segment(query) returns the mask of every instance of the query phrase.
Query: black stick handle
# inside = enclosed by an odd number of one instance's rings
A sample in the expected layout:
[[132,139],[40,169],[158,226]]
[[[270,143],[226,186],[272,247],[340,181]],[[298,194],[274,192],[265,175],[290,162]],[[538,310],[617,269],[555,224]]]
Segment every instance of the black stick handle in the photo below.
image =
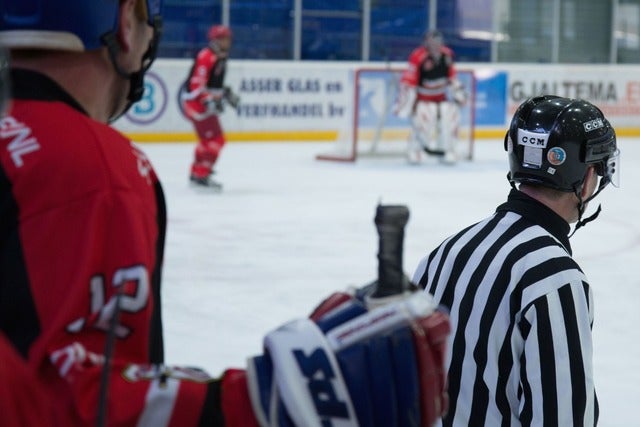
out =
[[376,287],[372,295],[373,298],[381,298],[401,293],[409,289],[411,285],[403,270],[403,254],[404,230],[409,218],[409,211],[407,207],[403,205],[378,205],[374,221],[379,235],[378,270],[378,278]]

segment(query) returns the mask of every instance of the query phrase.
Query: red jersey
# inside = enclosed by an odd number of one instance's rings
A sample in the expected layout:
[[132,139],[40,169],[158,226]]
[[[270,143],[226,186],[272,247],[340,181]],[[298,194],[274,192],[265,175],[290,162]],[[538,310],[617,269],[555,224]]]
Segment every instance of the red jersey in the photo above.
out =
[[195,59],[187,80],[187,93],[185,96],[185,110],[201,114],[207,110],[207,102],[223,96],[223,87],[226,70],[227,58],[218,56],[210,47],[205,47],[199,51]]
[[[33,71],[15,70],[11,73],[13,102],[10,115],[0,120],[0,328],[24,357],[53,401],[56,425],[72,426],[95,425],[100,399],[100,378],[104,368],[105,346],[109,332],[115,336],[107,407],[108,425],[126,425],[191,426],[204,420],[213,426],[222,419],[219,399],[221,383],[193,370],[162,368],[163,356],[160,291],[161,269],[165,236],[166,216],[163,192],[155,172],[146,156],[128,140],[112,128],[88,117],[77,103],[52,80]],[[113,329],[110,323],[117,303],[119,307],[118,323]]]
[[48,397],[43,391],[33,373],[2,334],[0,334],[0,411],[3,427],[17,427],[34,426],[43,427],[52,426],[51,413]]
[[449,84],[455,77],[455,69],[453,59],[453,51],[446,47],[442,47],[440,51],[440,56],[437,60],[433,57],[425,46],[420,46],[411,53],[408,63],[408,67],[404,72],[401,79],[402,83],[417,89],[417,101],[422,101],[441,102],[446,100],[446,91]]

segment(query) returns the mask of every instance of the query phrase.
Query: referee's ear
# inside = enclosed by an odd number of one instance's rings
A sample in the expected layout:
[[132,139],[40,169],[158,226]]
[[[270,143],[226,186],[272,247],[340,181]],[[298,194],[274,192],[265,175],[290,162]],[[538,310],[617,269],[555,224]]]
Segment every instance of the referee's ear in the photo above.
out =
[[592,196],[596,190],[598,186],[598,176],[593,165],[589,165],[586,171],[584,181],[580,190],[582,200],[585,200]]

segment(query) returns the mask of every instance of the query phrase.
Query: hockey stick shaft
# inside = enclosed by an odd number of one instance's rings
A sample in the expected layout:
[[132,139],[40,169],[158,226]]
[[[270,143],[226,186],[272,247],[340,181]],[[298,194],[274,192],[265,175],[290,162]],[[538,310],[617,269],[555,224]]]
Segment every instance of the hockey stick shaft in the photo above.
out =
[[375,223],[378,232],[379,240],[378,263],[378,278],[376,287],[371,297],[378,298],[385,297],[401,293],[408,289],[409,284],[403,270],[403,254],[404,230],[409,218],[409,211],[407,207],[403,205],[379,205],[376,210]]
[[108,410],[109,388],[112,363],[113,355],[115,350],[116,338],[116,329],[118,326],[121,300],[124,286],[120,286],[117,291],[114,311],[110,320],[105,343],[104,358],[104,364],[102,368],[101,375],[98,402],[98,411],[96,425],[98,427],[105,427],[107,424]]

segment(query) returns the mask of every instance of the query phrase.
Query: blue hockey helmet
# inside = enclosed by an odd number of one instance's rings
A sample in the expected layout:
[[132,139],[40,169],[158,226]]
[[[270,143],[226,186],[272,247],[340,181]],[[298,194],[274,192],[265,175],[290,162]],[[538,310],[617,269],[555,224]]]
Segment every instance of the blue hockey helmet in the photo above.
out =
[[141,68],[134,72],[127,72],[120,67],[116,60],[116,56],[119,49],[116,34],[119,23],[118,19],[121,0],[2,0],[0,4],[0,46],[11,49],[24,49],[82,51],[93,50],[106,46],[115,69],[119,75],[130,80],[131,84],[127,99],[129,103],[124,112],[142,97],[144,89],[143,81],[144,75],[155,59],[162,30],[162,21],[161,16],[162,0],[137,0],[136,9],[137,15],[145,18],[154,31],[154,35],[149,47],[141,59]]
[[[74,51],[91,50],[104,46],[103,36],[116,30],[118,23],[118,13],[120,2],[116,0],[23,0],[17,1],[5,0],[0,3],[0,45],[11,48],[70,50]],[[159,30],[162,0],[139,0],[145,4],[149,25]]]

